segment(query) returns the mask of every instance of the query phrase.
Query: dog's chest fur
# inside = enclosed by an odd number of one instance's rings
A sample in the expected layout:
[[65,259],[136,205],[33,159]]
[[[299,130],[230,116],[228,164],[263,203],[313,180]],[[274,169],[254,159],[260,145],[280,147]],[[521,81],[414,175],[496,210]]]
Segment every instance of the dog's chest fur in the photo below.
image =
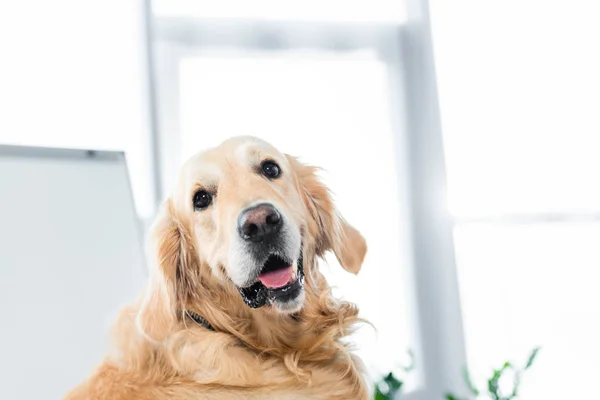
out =
[[294,363],[293,354],[283,357],[257,353],[245,346],[229,334],[209,331],[203,328],[184,330],[175,333],[163,344],[152,343],[137,332],[132,317],[135,312],[124,310],[115,327],[117,331],[111,352],[105,361],[91,377],[67,395],[66,400],[157,400],[176,399],[180,400],[261,399],[296,399],[367,400],[368,389],[361,375],[361,362],[341,346],[335,357],[318,360],[315,354],[312,361],[297,360],[304,374],[295,375],[285,363]]

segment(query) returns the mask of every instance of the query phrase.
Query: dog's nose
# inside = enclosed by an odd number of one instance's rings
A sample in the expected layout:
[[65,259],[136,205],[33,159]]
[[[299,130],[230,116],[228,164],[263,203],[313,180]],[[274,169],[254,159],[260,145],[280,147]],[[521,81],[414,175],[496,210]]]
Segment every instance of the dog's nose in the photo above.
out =
[[241,238],[247,241],[256,242],[268,241],[273,238],[280,229],[282,225],[282,219],[280,214],[275,207],[269,204],[260,204],[242,211],[238,219],[238,231]]

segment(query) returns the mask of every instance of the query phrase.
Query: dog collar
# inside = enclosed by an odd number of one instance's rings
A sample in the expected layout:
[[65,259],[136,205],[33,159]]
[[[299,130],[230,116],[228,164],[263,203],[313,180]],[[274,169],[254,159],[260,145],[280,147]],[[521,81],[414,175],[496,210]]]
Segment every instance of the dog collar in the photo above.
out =
[[196,313],[195,313],[191,311],[186,311],[186,313],[193,321],[207,329],[211,331],[215,331],[215,330],[206,319]]

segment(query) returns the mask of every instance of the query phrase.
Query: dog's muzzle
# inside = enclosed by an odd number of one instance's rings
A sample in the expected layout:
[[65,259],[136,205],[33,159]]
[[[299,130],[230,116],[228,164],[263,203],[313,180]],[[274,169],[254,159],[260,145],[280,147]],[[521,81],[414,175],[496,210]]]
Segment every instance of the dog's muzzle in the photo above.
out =
[[290,227],[286,225],[284,218],[281,214],[273,205],[266,203],[261,203],[243,211],[238,218],[238,233],[250,258],[254,261],[254,273],[250,280],[250,285],[238,288],[246,304],[252,308],[258,308],[276,302],[282,304],[292,301],[299,297],[303,290],[304,273],[301,246],[299,239],[291,240]]

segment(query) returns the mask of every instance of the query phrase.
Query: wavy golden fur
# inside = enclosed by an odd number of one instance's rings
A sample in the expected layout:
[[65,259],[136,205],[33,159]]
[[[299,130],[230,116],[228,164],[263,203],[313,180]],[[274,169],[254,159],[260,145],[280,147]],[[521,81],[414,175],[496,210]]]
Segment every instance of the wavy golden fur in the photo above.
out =
[[[342,266],[350,272],[358,274],[366,252],[366,244],[361,235],[337,213],[327,188],[317,178],[315,168],[301,164],[297,159],[280,153],[265,142],[251,137],[239,137],[225,142],[216,148],[196,156],[186,163],[174,192],[165,202],[152,230],[152,258],[150,278],[145,291],[137,302],[122,311],[113,328],[113,341],[109,355],[93,374],[65,397],[69,400],[260,399],[368,399],[368,389],[361,372],[361,363],[341,341],[359,320],[357,306],[334,298],[326,281],[318,269],[317,261],[328,251],[333,251]],[[258,197],[277,201],[300,227],[305,274],[305,296],[301,309],[293,314],[279,312],[271,307],[252,309],[247,306],[228,277],[228,267],[223,255],[229,245],[228,232],[231,216]],[[191,194],[208,175],[218,189],[218,204],[212,212],[200,217],[190,204]],[[277,160],[286,175],[275,184],[260,178],[245,161],[254,162],[264,157]],[[184,313],[186,309],[204,317],[216,330],[211,331],[197,324]]]

